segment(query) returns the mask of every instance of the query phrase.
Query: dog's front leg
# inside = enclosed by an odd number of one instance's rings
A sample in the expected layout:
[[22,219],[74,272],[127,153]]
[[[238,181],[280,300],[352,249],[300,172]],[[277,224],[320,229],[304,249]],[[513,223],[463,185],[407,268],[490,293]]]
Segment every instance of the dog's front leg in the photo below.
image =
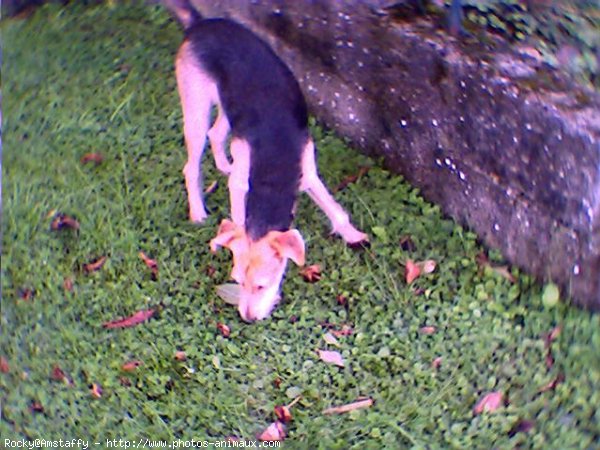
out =
[[244,140],[239,138],[235,138],[231,140],[230,151],[233,161],[228,182],[228,186],[230,194],[230,200],[231,216],[234,223],[243,228],[245,224],[245,198],[249,188],[250,160],[250,149],[249,144]]
[[336,201],[319,178],[316,163],[314,143],[310,138],[303,152],[302,163],[302,176],[300,190],[306,192],[317,205],[322,209],[329,219],[332,225],[332,231],[339,234],[349,244],[355,244],[368,241],[368,236],[364,233],[358,230],[352,225],[348,214]]

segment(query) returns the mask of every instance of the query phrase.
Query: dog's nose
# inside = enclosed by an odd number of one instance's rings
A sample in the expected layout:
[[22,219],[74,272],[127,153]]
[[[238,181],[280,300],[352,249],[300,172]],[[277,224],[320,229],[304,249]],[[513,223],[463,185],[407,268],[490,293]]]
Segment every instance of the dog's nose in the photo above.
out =
[[242,319],[246,322],[251,323],[255,321],[256,320],[256,316],[251,310],[249,306],[247,304],[245,308],[240,307],[239,309],[239,313]]

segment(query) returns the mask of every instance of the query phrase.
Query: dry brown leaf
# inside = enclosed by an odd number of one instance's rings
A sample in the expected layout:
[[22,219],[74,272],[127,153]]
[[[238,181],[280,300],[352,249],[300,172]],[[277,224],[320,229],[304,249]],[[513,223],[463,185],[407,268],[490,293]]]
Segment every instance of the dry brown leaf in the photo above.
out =
[[103,256],[94,260],[89,263],[84,264],[83,267],[84,272],[89,273],[100,270],[103,267],[107,260],[107,256]]
[[101,398],[103,393],[103,391],[100,385],[94,382],[90,388],[91,395],[96,398]]
[[435,271],[436,265],[436,261],[429,259],[431,260],[427,260],[420,262],[417,263],[422,274],[427,274],[431,273]]
[[6,358],[2,356],[1,358],[0,356],[0,372],[4,373],[8,373],[10,371],[10,367],[8,362]]
[[436,331],[437,330],[436,327],[432,326],[424,326],[419,329],[419,330],[421,334],[430,335],[434,334]]
[[407,284],[410,284],[416,279],[420,276],[421,270],[419,266],[413,261],[413,260],[409,259],[406,261],[405,268],[405,279]]
[[348,336],[353,334],[353,328],[348,325],[344,324],[344,326],[343,324],[340,330],[331,329],[330,333],[336,337]]
[[499,391],[494,391],[484,395],[476,405],[473,410],[474,415],[480,414],[484,412],[492,412],[496,410],[503,405],[504,394]]
[[81,157],[80,162],[81,164],[92,163],[98,165],[102,162],[104,158],[102,154],[98,153],[86,153]]
[[218,185],[218,181],[216,180],[215,180],[207,186],[204,191],[205,195],[206,193],[207,195],[212,193],[217,189]]
[[183,351],[176,351],[174,358],[178,361],[185,361],[187,358],[187,356],[185,352]]
[[515,277],[514,277],[510,271],[508,266],[494,266],[490,265],[490,268],[496,273],[507,280],[511,283],[515,283],[516,281]]
[[117,328],[122,328],[131,327],[141,323],[147,320],[152,317],[155,311],[154,309],[150,309],[146,310],[141,310],[132,315],[128,317],[107,322],[103,324],[103,327],[108,329]]
[[41,402],[37,401],[32,401],[31,405],[30,403],[30,408],[31,412],[36,413],[44,413],[45,410]]
[[544,339],[545,347],[548,348],[550,347],[553,341],[557,339],[561,332],[562,328],[560,325],[557,325],[546,335]]
[[292,416],[289,407],[284,405],[278,405],[274,407],[274,412],[278,420],[284,423],[288,423],[292,420]]
[[341,294],[338,294],[336,297],[337,304],[341,306],[346,307],[348,303],[348,299],[345,295]]
[[321,267],[319,264],[315,264],[306,267],[300,271],[301,276],[303,277],[304,281],[311,283],[315,283],[321,279]]
[[72,278],[68,277],[65,277],[63,281],[63,289],[68,292],[72,292],[73,290],[73,282]]
[[356,174],[349,175],[344,178],[333,190],[334,193],[338,192],[344,189],[349,185],[356,182],[370,170],[370,167],[366,166],[361,166]]
[[228,338],[230,335],[230,327],[227,325],[220,322],[217,323],[217,328],[223,337]]
[[320,359],[324,362],[328,364],[332,364],[336,365],[340,367],[344,367],[344,361],[342,356],[340,352],[336,351],[321,350],[317,350]]
[[54,365],[54,366],[51,373],[51,379],[55,381],[68,381],[66,374],[58,365]]
[[151,258],[144,253],[143,251],[140,251],[138,255],[149,269],[150,269],[152,276],[153,281],[158,279],[158,264],[156,260]]
[[121,369],[126,372],[130,372],[134,371],[143,364],[143,362],[138,360],[133,360],[125,363],[121,366]]
[[19,298],[24,301],[28,301],[32,300],[35,294],[35,293],[34,289],[30,288],[20,288],[18,291]]
[[434,369],[438,369],[441,365],[442,361],[442,357],[436,357],[432,362],[432,366]]
[[54,232],[65,228],[79,230],[80,226],[79,222],[75,219],[65,214],[59,213],[54,218],[51,223],[51,228]]
[[323,414],[327,415],[332,414],[340,414],[345,413],[359,409],[371,407],[374,403],[373,398],[364,398],[348,404],[328,408],[323,411]]
[[401,237],[399,241],[399,245],[401,249],[407,252],[413,252],[416,250],[416,246],[413,241],[411,236],[410,235],[406,235]]
[[277,421],[270,424],[257,438],[261,441],[283,441],[286,436],[284,424],[279,421]]
[[324,340],[327,344],[332,345],[339,347],[340,346],[339,342],[335,336],[330,332],[327,332],[323,337]]
[[520,432],[526,433],[530,431],[535,426],[535,422],[530,420],[519,420],[511,429],[508,433],[509,437],[513,437],[515,435]]
[[559,373],[556,377],[547,384],[540,388],[538,392],[541,393],[551,390],[554,390],[557,386],[558,384],[562,383],[565,379],[565,377],[563,373]]

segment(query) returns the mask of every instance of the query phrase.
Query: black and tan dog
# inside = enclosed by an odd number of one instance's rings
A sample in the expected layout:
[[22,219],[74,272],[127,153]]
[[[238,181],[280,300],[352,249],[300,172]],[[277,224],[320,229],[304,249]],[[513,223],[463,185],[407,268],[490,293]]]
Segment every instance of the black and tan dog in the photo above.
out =
[[[304,264],[305,248],[302,236],[296,229],[291,229],[297,192],[306,192],[325,213],[332,223],[333,230],[351,245],[368,240],[367,235],[359,231],[350,223],[349,216],[333,198],[318,176],[315,158],[315,148],[307,126],[307,107],[298,83],[289,69],[275,54],[268,45],[243,26],[226,19],[202,19],[186,0],[167,0],[166,4],[174,13],[185,29],[185,38],[176,56],[176,73],[184,120],[184,132],[188,155],[184,173],[188,195],[190,220],[201,223],[207,216],[202,198],[200,164],[207,135],[210,142],[217,168],[228,176],[232,220],[223,220],[211,245],[213,251],[222,246],[231,250],[233,257],[232,277],[240,286],[239,313],[247,321],[259,320],[268,316],[279,299],[279,288],[289,259],[300,265]],[[226,140],[230,133],[232,137],[229,150],[231,163],[226,152]],[[211,125],[211,108],[217,106],[217,118]]]

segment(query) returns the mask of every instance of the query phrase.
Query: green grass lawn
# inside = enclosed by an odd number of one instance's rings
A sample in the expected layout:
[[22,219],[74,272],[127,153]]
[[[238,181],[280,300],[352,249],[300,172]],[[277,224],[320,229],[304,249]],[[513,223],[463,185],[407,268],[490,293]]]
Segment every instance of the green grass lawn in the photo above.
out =
[[[376,167],[335,195],[353,215],[354,223],[372,236],[372,248],[361,252],[348,249],[340,239],[330,237],[326,218],[306,197],[301,198],[296,221],[307,242],[307,263],[323,266],[322,280],[308,284],[291,264],[283,290],[285,298],[270,319],[251,325],[242,322],[235,310],[216,296],[214,287],[229,280],[230,256],[226,250],[212,256],[208,245],[220,220],[228,215],[226,183],[216,172],[210,154],[204,159],[205,182],[219,181],[216,191],[206,197],[211,219],[199,227],[189,223],[182,170],[186,156],[182,141],[180,109],[172,63],[182,33],[160,7],[96,7],[43,8],[26,20],[7,21],[2,25],[4,122],[2,283],[0,400],[2,404],[1,439],[57,439],[82,438],[105,444],[106,439],[221,439],[231,436],[252,439],[275,419],[273,408],[303,396],[293,407],[284,448],[324,448],[591,449],[600,447],[600,316],[542,299],[543,287],[513,267],[514,280],[495,267],[505,264],[495,252],[489,252],[489,264],[482,264],[477,236],[449,220],[398,177]],[[364,164],[376,165],[330,134],[314,127],[320,153],[320,169],[328,185],[334,187]],[[403,265],[409,260],[436,260],[436,270],[406,285]],[[157,310],[148,321],[127,329],[105,329],[102,324],[150,308]],[[365,395],[375,399],[372,407],[338,415],[323,415],[325,408],[349,403]],[[505,401],[496,411],[475,415],[472,409],[486,393],[502,391]],[[345,359],[344,369],[319,361],[316,349],[339,350]],[[56,213],[66,213],[79,221],[79,230],[51,230]],[[353,333],[339,337],[339,348],[324,341],[325,332],[345,326]],[[156,281],[137,253],[142,251],[158,261],[159,274]],[[108,257],[102,269],[87,274],[83,265],[102,256]],[[99,165],[80,163],[81,156],[94,151],[105,157]],[[563,328],[551,345],[551,361],[544,337],[558,325]],[[229,325],[232,334],[224,338],[216,323]],[[139,368],[125,372],[123,363],[141,361]],[[94,383],[103,389],[99,398],[90,391]],[[185,361],[174,358],[177,351],[185,351]],[[65,279],[72,280],[72,291],[65,288]]]

